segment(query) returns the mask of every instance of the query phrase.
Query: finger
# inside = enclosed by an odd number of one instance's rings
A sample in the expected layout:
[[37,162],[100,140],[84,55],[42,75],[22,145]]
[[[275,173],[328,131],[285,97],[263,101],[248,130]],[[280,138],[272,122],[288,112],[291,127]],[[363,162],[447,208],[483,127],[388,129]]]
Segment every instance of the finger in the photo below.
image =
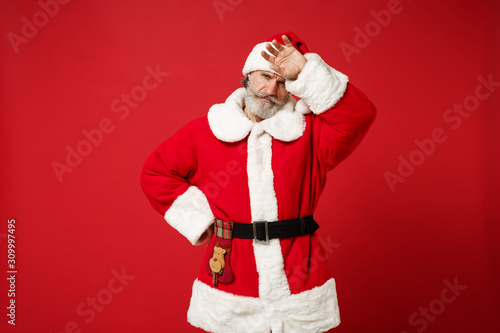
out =
[[264,59],[273,64],[275,63],[275,58],[270,56],[269,54],[264,51],[261,51],[261,55]]
[[270,53],[275,56],[275,57],[279,55],[279,51],[276,50],[272,45],[268,43],[267,45],[266,43],[266,48],[268,51]]
[[274,64],[269,67],[269,68],[274,71],[281,75],[282,69],[278,66]]
[[283,45],[281,45],[275,38],[272,42],[273,46],[279,51],[285,50],[284,49]]
[[284,42],[285,42],[286,47],[293,47],[293,46],[289,38],[287,37],[289,36],[283,35],[282,37]]

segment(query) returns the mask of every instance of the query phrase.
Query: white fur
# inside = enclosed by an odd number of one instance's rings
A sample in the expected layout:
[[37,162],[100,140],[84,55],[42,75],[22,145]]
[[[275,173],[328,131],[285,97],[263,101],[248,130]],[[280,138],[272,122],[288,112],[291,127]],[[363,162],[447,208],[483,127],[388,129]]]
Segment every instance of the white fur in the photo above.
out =
[[[253,221],[278,221],[278,216],[277,201],[274,186],[274,174],[272,168],[272,137],[264,131],[264,122],[255,124],[248,139],[248,154],[247,165],[248,183],[250,196],[251,214]],[[272,302],[283,298],[290,295],[288,283],[284,268],[283,256],[281,250],[279,239],[272,239],[269,244],[253,244],[257,270],[259,274],[259,296],[263,299]]]
[[204,242],[206,237],[202,237],[207,229],[214,223],[214,216],[209,206],[208,201],[204,193],[195,186],[191,186],[185,193],[176,198],[171,207],[166,212],[164,217],[167,222],[190,241],[194,245],[198,245]]
[[[274,317],[280,318],[283,325],[283,332],[299,332],[303,333],[324,332],[340,324],[340,318],[336,290],[335,280],[332,278],[323,285],[301,293],[292,295],[274,304],[270,314]],[[273,333],[279,331],[273,329]]]
[[235,91],[226,99],[225,103],[213,105],[210,109],[207,116],[210,127],[213,133],[219,140],[227,142],[236,142],[241,140],[247,136],[253,126],[253,122],[247,117],[243,110],[243,103],[246,91],[243,87]]
[[295,108],[295,111],[302,114],[306,114],[311,113],[311,111],[308,105],[302,99],[298,101]]
[[[236,142],[245,138],[250,132],[256,123],[252,122],[246,115],[243,110],[245,93],[245,88],[239,88],[228,97],[225,103],[213,105],[210,109],[207,116],[210,127],[213,133],[219,140],[227,142]],[[264,130],[276,139],[283,141],[290,141],[298,139],[303,134],[305,127],[305,117],[300,113],[295,111],[295,107],[296,103],[295,99],[290,97],[285,105],[273,116],[260,122]]]
[[274,303],[269,303],[259,298],[239,296],[221,291],[211,287],[195,279],[193,290],[190,306],[188,312],[188,321],[194,326],[215,333],[235,333],[244,332],[252,333],[263,332],[267,333],[272,329],[274,333],[284,332],[289,333],[316,333],[325,332],[334,327],[338,326],[340,322],[335,283],[334,279],[330,279],[323,285],[304,292],[286,297]]
[[240,296],[218,290],[207,285],[197,280],[194,281],[189,310],[187,316],[189,323],[196,327],[201,328],[209,332],[225,333],[248,332],[270,332],[270,327],[266,318],[264,308],[258,298]]
[[243,68],[242,73],[245,77],[250,73],[256,70],[263,70],[272,72],[278,75],[278,73],[270,69],[271,63],[266,60],[261,56],[261,52],[264,51],[270,55],[266,48],[267,42],[263,42],[256,45],[252,50],[247,58]]
[[288,102],[283,107],[283,108],[272,117],[261,121],[260,123],[264,131],[268,133],[277,140],[288,142],[295,140],[302,136],[306,126],[305,117],[300,113],[295,111],[296,101],[293,97],[290,97]]
[[305,56],[307,60],[306,64],[296,80],[286,80],[286,89],[303,100],[309,107],[314,114],[319,114],[333,107],[342,97],[347,87],[348,77],[334,69],[325,63],[318,54],[308,53]]

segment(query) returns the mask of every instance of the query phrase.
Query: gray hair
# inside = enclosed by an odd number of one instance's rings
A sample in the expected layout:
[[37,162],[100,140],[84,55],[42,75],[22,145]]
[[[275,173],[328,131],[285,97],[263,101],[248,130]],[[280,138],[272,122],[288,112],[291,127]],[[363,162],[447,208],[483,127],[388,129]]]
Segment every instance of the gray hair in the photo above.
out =
[[242,83],[243,87],[247,88],[250,81],[249,76],[248,78],[248,74],[245,78],[240,79],[241,83]]

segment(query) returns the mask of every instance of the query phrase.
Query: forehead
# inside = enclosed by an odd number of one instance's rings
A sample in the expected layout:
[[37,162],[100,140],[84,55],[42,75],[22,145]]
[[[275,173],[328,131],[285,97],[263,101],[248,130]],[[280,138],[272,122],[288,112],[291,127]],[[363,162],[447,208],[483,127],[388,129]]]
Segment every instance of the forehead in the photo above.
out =
[[277,80],[284,81],[285,79],[281,76],[274,73],[270,71],[258,70],[257,70],[252,73],[256,73],[262,75],[268,75],[272,78]]

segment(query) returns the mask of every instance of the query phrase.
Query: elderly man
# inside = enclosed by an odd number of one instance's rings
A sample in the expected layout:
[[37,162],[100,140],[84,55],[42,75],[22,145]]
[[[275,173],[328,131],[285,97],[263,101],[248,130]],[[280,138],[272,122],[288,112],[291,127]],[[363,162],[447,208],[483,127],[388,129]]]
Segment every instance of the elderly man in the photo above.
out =
[[317,54],[309,53],[306,44],[292,32],[273,36],[253,48],[243,67],[243,87],[234,91],[224,103],[212,106],[206,116],[191,122],[158,147],[148,159],[142,172],[141,185],[153,207],[164,216],[165,220],[193,244],[209,243],[198,277],[194,282],[187,320],[193,325],[210,332],[324,332],[340,324],[335,282],[330,274],[316,230],[319,226],[312,217],[325,184],[327,173],[349,155],[362,139],[375,117],[375,108],[363,93],[348,82],[348,77],[329,66]]

